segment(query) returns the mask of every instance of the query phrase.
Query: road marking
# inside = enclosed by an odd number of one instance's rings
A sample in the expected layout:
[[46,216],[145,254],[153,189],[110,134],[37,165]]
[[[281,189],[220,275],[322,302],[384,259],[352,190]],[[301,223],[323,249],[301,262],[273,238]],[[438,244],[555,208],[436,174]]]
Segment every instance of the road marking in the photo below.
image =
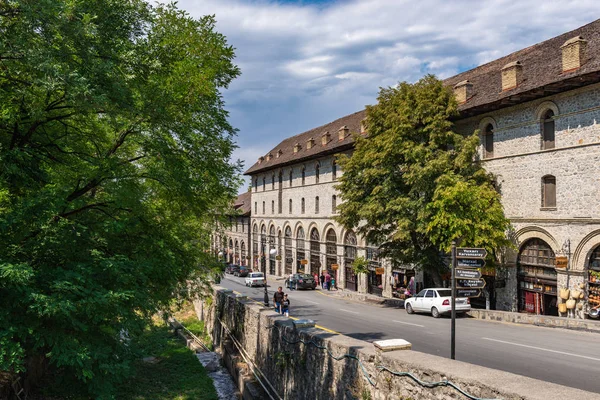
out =
[[539,347],[510,342],[496,339],[483,337],[482,339],[485,340],[497,342],[517,346],[522,347],[539,350],[554,353],[564,355],[581,358],[587,359],[595,361],[600,361],[600,358],[596,358],[588,356],[580,355],[567,352],[560,351],[547,349]]
[[359,312],[352,311],[343,309],[340,309],[340,311],[341,311],[354,314],[359,314]]
[[320,305],[320,303],[309,300],[304,300],[307,302],[318,305],[319,303]]
[[412,323],[402,321],[394,320],[392,321],[395,322],[403,324],[415,326],[425,328],[425,326],[423,325]]

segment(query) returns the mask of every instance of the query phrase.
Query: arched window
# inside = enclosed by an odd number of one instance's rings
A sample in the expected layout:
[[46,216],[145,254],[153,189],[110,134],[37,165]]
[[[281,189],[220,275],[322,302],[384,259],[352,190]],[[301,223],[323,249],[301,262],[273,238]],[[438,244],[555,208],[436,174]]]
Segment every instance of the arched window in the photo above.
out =
[[253,226],[252,233],[252,250],[254,259],[252,265],[257,266],[258,266],[259,246],[258,244],[259,240],[258,230],[258,226],[256,224]]
[[488,124],[485,129],[484,136],[484,143],[485,157],[483,158],[493,158],[494,156],[494,131],[493,126],[492,124]]
[[287,275],[292,273],[293,258],[292,254],[292,234],[291,229],[288,225],[285,230],[284,235],[284,256],[285,254],[284,264],[285,274]]
[[263,191],[267,190],[266,189],[266,177],[263,176],[263,186],[262,184],[263,188]]
[[272,190],[276,189],[275,188],[275,173],[273,173],[272,176]]
[[337,178],[337,164],[335,158],[334,158],[332,162],[332,180],[336,180]]
[[337,264],[337,236],[334,229],[329,229],[326,235],[326,268],[332,271],[331,273],[335,275],[338,274],[330,268],[333,264]]
[[258,178],[255,178],[254,181],[255,192],[259,191],[258,190]]
[[357,289],[357,279],[356,275],[353,270],[352,264],[357,256],[357,239],[355,233],[352,231],[348,231],[345,236],[344,241],[344,257],[345,279],[345,288],[349,290],[356,291]]
[[299,273],[304,272],[305,267],[300,261],[305,259],[305,234],[303,228],[299,227],[297,231],[296,239],[297,265],[297,269]]
[[257,213],[257,202],[254,202],[254,211],[256,215]]
[[321,264],[320,259],[320,236],[317,229],[313,228],[310,233],[310,271],[311,275],[319,274]]
[[534,238],[526,241],[522,246],[518,256],[517,273],[518,285],[519,311],[524,311],[530,313],[548,315],[559,315],[554,301],[557,296],[557,274],[555,264],[555,254],[551,247],[542,239]]
[[551,149],[555,148],[555,129],[554,112],[551,110],[547,110],[543,117],[542,126],[542,149]]
[[275,203],[273,199],[272,201],[272,205],[271,210],[272,214],[275,214]]
[[240,251],[241,261],[242,265],[246,266],[248,265],[247,258],[246,249],[244,241],[241,241],[240,248],[241,249]]
[[551,175],[547,175],[542,178],[542,207],[548,208],[552,208],[556,207],[556,178]]
[[293,185],[293,169],[290,169],[289,174],[289,187],[292,187]]
[[337,210],[337,199],[336,195],[333,195],[332,198],[332,214],[336,214]]
[[292,214],[293,210],[293,206],[292,199],[290,199],[289,202],[289,214]]
[[269,232],[269,244],[268,248],[269,258],[269,274],[276,274],[276,258],[277,254],[271,250],[277,250],[276,245],[276,233],[275,226],[271,225]]
[[315,169],[315,181],[318,185],[319,182],[320,174],[320,165],[318,164],[316,164]]
[[304,214],[305,212],[305,200],[303,197],[301,200],[301,214]]
[[303,166],[301,176],[301,182],[304,187],[305,183],[305,169]]
[[316,196],[315,199],[315,213],[318,214],[319,212],[319,196]]
[[262,213],[265,214],[266,214],[265,201],[263,201],[262,204]]

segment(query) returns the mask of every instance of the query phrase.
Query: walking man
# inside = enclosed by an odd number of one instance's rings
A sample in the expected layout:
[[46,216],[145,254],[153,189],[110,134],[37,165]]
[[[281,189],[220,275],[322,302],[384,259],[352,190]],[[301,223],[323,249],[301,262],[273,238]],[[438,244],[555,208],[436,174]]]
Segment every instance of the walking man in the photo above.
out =
[[273,299],[275,307],[278,313],[282,313],[282,303],[284,298],[284,294],[281,286],[277,288],[279,289],[278,290],[274,295]]

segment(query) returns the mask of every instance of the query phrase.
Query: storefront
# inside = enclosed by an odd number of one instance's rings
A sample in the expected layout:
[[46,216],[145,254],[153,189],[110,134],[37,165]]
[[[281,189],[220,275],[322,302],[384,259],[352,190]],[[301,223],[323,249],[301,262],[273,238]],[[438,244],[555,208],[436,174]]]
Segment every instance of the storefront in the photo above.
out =
[[355,233],[352,231],[348,231],[345,236],[344,243],[344,262],[345,284],[345,289],[355,291],[357,291],[357,277],[353,270],[352,265],[357,255],[357,239]]
[[241,265],[246,266],[248,266],[246,250],[245,243],[244,241],[241,241],[240,247]]
[[272,251],[276,249],[276,237],[275,226],[271,226],[269,233],[269,247],[268,251],[269,255],[269,274],[274,275],[276,274],[276,259],[277,251]]
[[558,315],[557,298],[557,275],[555,267],[555,254],[547,243],[540,239],[531,239],[523,244],[519,253],[518,260],[518,283],[519,311],[524,312],[541,315]]
[[259,266],[259,240],[258,229],[256,225],[255,224],[253,228],[252,243],[252,265],[254,270],[258,270]]
[[379,258],[379,252],[378,248],[371,245],[367,244],[367,254],[368,266],[369,272],[367,278],[368,293],[380,296],[384,295],[383,294],[383,278],[384,270],[381,265],[381,262]]
[[588,302],[591,315],[596,315],[596,311],[600,309],[600,246],[595,248],[590,257],[588,265]]
[[297,256],[296,260],[297,264],[297,273],[305,273],[305,265],[301,262],[306,259],[305,246],[305,234],[303,228],[299,226],[297,233],[296,240]]
[[292,272],[293,259],[292,246],[292,234],[291,229],[288,225],[285,230],[284,237],[284,272],[285,276],[289,276]]
[[261,227],[260,250],[260,271],[266,273],[267,271],[266,261],[267,247],[267,243],[266,228],[264,225]]
[[415,273],[414,269],[409,269],[393,266],[391,276],[390,283],[392,287],[392,297],[405,298],[405,294],[411,277],[415,277]]
[[320,259],[320,236],[317,229],[313,228],[310,233],[310,275],[316,275],[314,274],[320,275],[321,264]]
[[326,235],[326,269],[335,281],[337,286],[338,279],[337,270],[332,266],[337,265],[337,236],[334,230],[330,229]]

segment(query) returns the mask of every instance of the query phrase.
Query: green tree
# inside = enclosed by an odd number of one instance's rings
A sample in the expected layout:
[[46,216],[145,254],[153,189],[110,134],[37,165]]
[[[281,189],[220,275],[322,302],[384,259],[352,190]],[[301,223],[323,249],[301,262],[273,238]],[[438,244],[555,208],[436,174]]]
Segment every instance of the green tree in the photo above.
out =
[[26,370],[31,382],[49,368],[84,382],[92,394],[109,397],[114,385],[126,375],[133,355],[126,336],[135,337],[155,311],[165,308],[173,297],[190,295],[205,288],[214,272],[212,258],[205,252],[215,215],[224,215],[239,186],[240,164],[228,162],[233,151],[235,131],[228,123],[221,92],[240,72],[232,62],[235,51],[215,29],[214,17],[194,19],[173,5],[151,7],[143,0],[0,0],[0,267],[0,370],[15,373]]
[[367,107],[366,125],[368,137],[357,135],[354,152],[339,159],[344,173],[340,180],[339,188],[344,202],[339,206],[340,214],[338,221],[347,228],[356,229],[372,243],[381,244],[382,255],[390,257],[397,263],[414,264],[431,273],[437,279],[444,268],[444,259],[449,251],[453,240],[458,240],[462,246],[481,246],[493,251],[509,244],[505,234],[510,222],[505,218],[499,195],[493,184],[493,177],[484,170],[477,159],[478,133],[464,137],[453,131],[453,119],[458,116],[457,105],[452,92],[433,76],[426,76],[415,84],[401,83],[396,87],[380,89],[377,105]]

